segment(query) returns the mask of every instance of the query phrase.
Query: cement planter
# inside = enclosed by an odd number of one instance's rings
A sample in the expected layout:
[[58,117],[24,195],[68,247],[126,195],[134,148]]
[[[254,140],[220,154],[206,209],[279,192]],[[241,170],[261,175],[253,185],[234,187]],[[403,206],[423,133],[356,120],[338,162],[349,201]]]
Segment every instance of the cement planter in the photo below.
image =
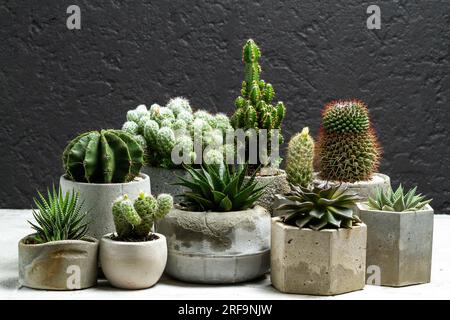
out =
[[96,285],[97,281],[97,256],[99,243],[97,239],[85,236],[85,240],[69,240],[55,241],[42,244],[32,244],[33,234],[20,240],[18,247],[19,253],[19,281],[20,285],[36,289],[55,290],[74,290],[87,288]]
[[148,175],[142,174],[133,181],[125,183],[105,183],[101,184],[93,183],[86,183],[76,182],[68,179],[62,175],[60,179],[60,185],[63,193],[72,191],[73,189],[80,194],[80,200],[84,202],[83,209],[88,211],[87,220],[90,221],[87,235],[100,239],[104,234],[114,232],[115,230],[111,208],[112,204],[116,198],[124,194],[128,194],[130,198],[136,198],[141,190],[149,194],[151,190],[150,183],[150,179]]
[[[365,203],[357,203],[358,214],[362,221],[366,223],[368,228],[367,257],[366,263],[371,272],[367,272],[367,284],[379,284],[385,286],[392,286],[396,287],[430,282],[432,253],[433,225],[434,211],[428,204],[422,211],[406,212],[394,212],[370,210]],[[379,273],[378,281],[375,272]]]
[[268,272],[270,261],[270,215],[264,208],[257,206],[251,209],[233,212],[193,212],[174,209],[163,219],[157,224],[157,230],[166,236],[168,245],[168,260],[166,271],[169,275],[177,279],[188,282],[216,284],[236,283],[254,279]]
[[[256,204],[265,208],[272,216],[273,210],[273,206],[275,199],[275,194],[283,194],[289,192],[290,188],[285,171],[280,169],[276,169],[272,172],[265,172],[264,168],[256,175],[255,179],[258,187],[263,186],[267,186],[263,195],[256,203]],[[244,178],[249,181],[250,177],[249,177]]]
[[[390,185],[390,179],[387,175],[379,173],[375,173],[370,180],[366,181],[360,181],[352,183],[342,183],[342,186],[348,187],[348,191],[352,191],[358,194],[362,199],[362,201],[367,201],[368,197],[375,195],[377,188],[381,188],[385,190],[389,189]],[[315,173],[314,184],[319,184],[327,182],[319,178],[317,173]],[[339,182],[329,181],[329,184],[332,185],[339,184]]]
[[179,182],[177,176],[180,176],[189,179],[189,175],[187,174],[186,170],[182,169],[167,169],[159,167],[154,167],[144,166],[140,171],[149,175],[152,182],[152,190],[153,194],[157,195],[163,193],[171,194],[173,196],[181,195],[184,192],[185,188],[181,186],[173,185],[171,184]]
[[304,228],[300,229],[280,222],[280,218],[272,218],[271,260],[271,278],[273,286],[281,292],[290,293],[318,295],[335,295],[363,289],[365,280],[366,243],[367,229],[365,224],[360,224],[350,229],[326,229],[319,231]]
[[167,250],[166,239],[163,235],[154,233],[158,238],[153,240],[142,242],[127,242],[112,240],[111,238],[112,234],[105,235],[100,242],[100,260],[103,272],[110,284],[116,287],[126,289],[142,289],[151,287],[156,284],[162,275],[167,261]]

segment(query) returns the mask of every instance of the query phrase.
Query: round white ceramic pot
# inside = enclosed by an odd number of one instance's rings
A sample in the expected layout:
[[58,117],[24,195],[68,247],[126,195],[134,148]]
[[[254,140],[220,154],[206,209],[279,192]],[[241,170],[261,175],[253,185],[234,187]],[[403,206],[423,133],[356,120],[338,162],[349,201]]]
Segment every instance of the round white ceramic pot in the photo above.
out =
[[164,271],[167,260],[167,247],[165,235],[154,233],[158,238],[153,240],[140,242],[128,242],[112,240],[111,238],[112,234],[108,234],[103,237],[100,242],[100,260],[103,272],[110,284],[116,287],[126,289],[142,289],[151,287],[158,282]]
[[60,179],[60,185],[63,193],[70,192],[74,190],[79,193],[81,201],[84,201],[83,208],[88,211],[87,219],[89,220],[88,235],[99,239],[105,234],[115,232],[115,228],[112,213],[112,203],[120,196],[127,194],[132,199],[137,197],[141,191],[147,193],[151,193],[150,179],[148,175],[144,174],[140,174],[140,176],[136,177],[133,181],[125,183],[85,183],[73,181],[67,178],[63,175]]
[[97,281],[97,260],[99,241],[91,237],[86,237],[81,240],[66,240],[54,241],[41,244],[32,244],[33,235],[30,235],[20,240],[18,247],[19,269],[19,281],[20,285],[36,289],[55,290],[74,290],[87,288],[96,285]]

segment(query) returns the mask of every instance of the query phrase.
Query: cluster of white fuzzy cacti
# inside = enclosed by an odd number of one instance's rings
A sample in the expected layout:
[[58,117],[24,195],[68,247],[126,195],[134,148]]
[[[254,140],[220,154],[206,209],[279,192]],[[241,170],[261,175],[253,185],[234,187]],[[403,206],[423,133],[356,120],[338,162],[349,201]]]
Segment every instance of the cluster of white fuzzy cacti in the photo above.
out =
[[149,109],[144,105],[140,105],[136,108],[127,112],[127,120],[123,125],[122,129],[132,134],[146,151],[146,161],[147,165],[171,168],[181,163],[174,160],[174,155],[184,163],[193,163],[198,157],[198,153],[194,146],[195,142],[201,144],[201,155],[205,163],[222,162],[227,152],[232,152],[234,148],[224,145],[224,138],[227,130],[232,130],[229,118],[223,113],[213,115],[203,110],[193,111],[188,100],[181,97],[171,98],[165,107],[154,103]]

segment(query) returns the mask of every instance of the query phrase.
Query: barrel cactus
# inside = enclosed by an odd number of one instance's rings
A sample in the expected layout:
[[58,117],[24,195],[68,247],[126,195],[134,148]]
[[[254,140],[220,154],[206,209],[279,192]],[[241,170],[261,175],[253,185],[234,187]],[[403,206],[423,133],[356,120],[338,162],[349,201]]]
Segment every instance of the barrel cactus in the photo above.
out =
[[[222,143],[225,133],[232,128],[229,118],[223,114],[213,115],[203,110],[193,111],[187,99],[181,97],[177,97],[169,100],[165,107],[157,104],[151,105],[149,109],[144,105],[140,105],[135,109],[127,112],[127,120],[121,129],[136,136],[139,143],[145,147],[145,161],[147,165],[169,168],[175,167],[182,164],[175,164],[172,160],[172,152],[178,153],[182,158],[184,163],[190,163],[198,159],[194,151],[194,138],[202,138],[202,149],[212,145],[215,150],[223,150],[216,143],[218,134]],[[208,157],[205,152],[202,157]]]
[[173,205],[173,197],[167,194],[160,194],[156,199],[152,195],[141,192],[136,200],[131,201],[126,194],[115,200],[112,206],[112,212],[117,234],[117,239],[125,241],[143,241],[147,240],[152,230],[155,221],[164,217],[169,212]]
[[367,107],[362,101],[356,100],[342,100],[331,102],[325,106],[322,115],[322,124],[318,140],[316,151],[316,155],[320,179],[345,182],[352,182],[369,180],[378,167],[380,158],[380,148],[373,128],[371,124]]
[[78,182],[99,183],[120,183],[132,181],[138,175],[143,164],[143,149],[137,140],[130,134],[121,130],[102,130],[100,131],[93,131],[84,133],[78,136],[68,144],[63,153],[63,166],[67,176],[71,179]]
[[307,187],[313,182],[313,170],[314,148],[314,141],[309,133],[309,128],[305,127],[301,132],[293,136],[290,141],[288,147],[286,168],[287,178],[291,184]]
[[[253,129],[257,132],[261,129],[268,130],[268,140],[269,142],[273,129],[281,130],[281,125],[286,111],[283,102],[277,102],[274,106],[272,103],[275,93],[271,84],[266,82],[260,78],[261,68],[258,61],[261,56],[260,49],[251,38],[246,43],[243,49],[243,61],[245,65],[245,79],[242,83],[241,94],[235,101],[236,110],[231,119],[232,124],[235,129],[241,128],[245,130]],[[283,143],[283,138],[280,132],[278,132],[278,142]],[[270,144],[267,149],[270,153]]]

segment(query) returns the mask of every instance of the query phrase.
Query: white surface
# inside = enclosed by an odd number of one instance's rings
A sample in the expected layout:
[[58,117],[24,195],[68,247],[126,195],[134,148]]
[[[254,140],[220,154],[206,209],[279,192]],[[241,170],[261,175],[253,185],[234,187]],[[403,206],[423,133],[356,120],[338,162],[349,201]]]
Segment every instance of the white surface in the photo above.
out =
[[62,299],[66,300],[85,299],[168,299],[186,300],[237,299],[263,299],[268,300],[291,299],[349,299],[353,300],[364,299],[450,299],[450,216],[435,215],[432,276],[431,283],[400,288],[391,288],[366,285],[364,290],[332,297],[323,297],[283,294],[277,291],[271,286],[269,276],[257,281],[236,285],[219,286],[213,285],[196,285],[179,282],[168,278],[164,278],[152,288],[143,290],[129,291],[111,288],[105,280],[99,281],[99,285],[93,288],[77,291],[55,292],[35,290],[26,288],[19,288],[18,282],[17,259],[17,243],[24,236],[32,232],[26,221],[32,218],[30,210],[0,210],[0,299]]

